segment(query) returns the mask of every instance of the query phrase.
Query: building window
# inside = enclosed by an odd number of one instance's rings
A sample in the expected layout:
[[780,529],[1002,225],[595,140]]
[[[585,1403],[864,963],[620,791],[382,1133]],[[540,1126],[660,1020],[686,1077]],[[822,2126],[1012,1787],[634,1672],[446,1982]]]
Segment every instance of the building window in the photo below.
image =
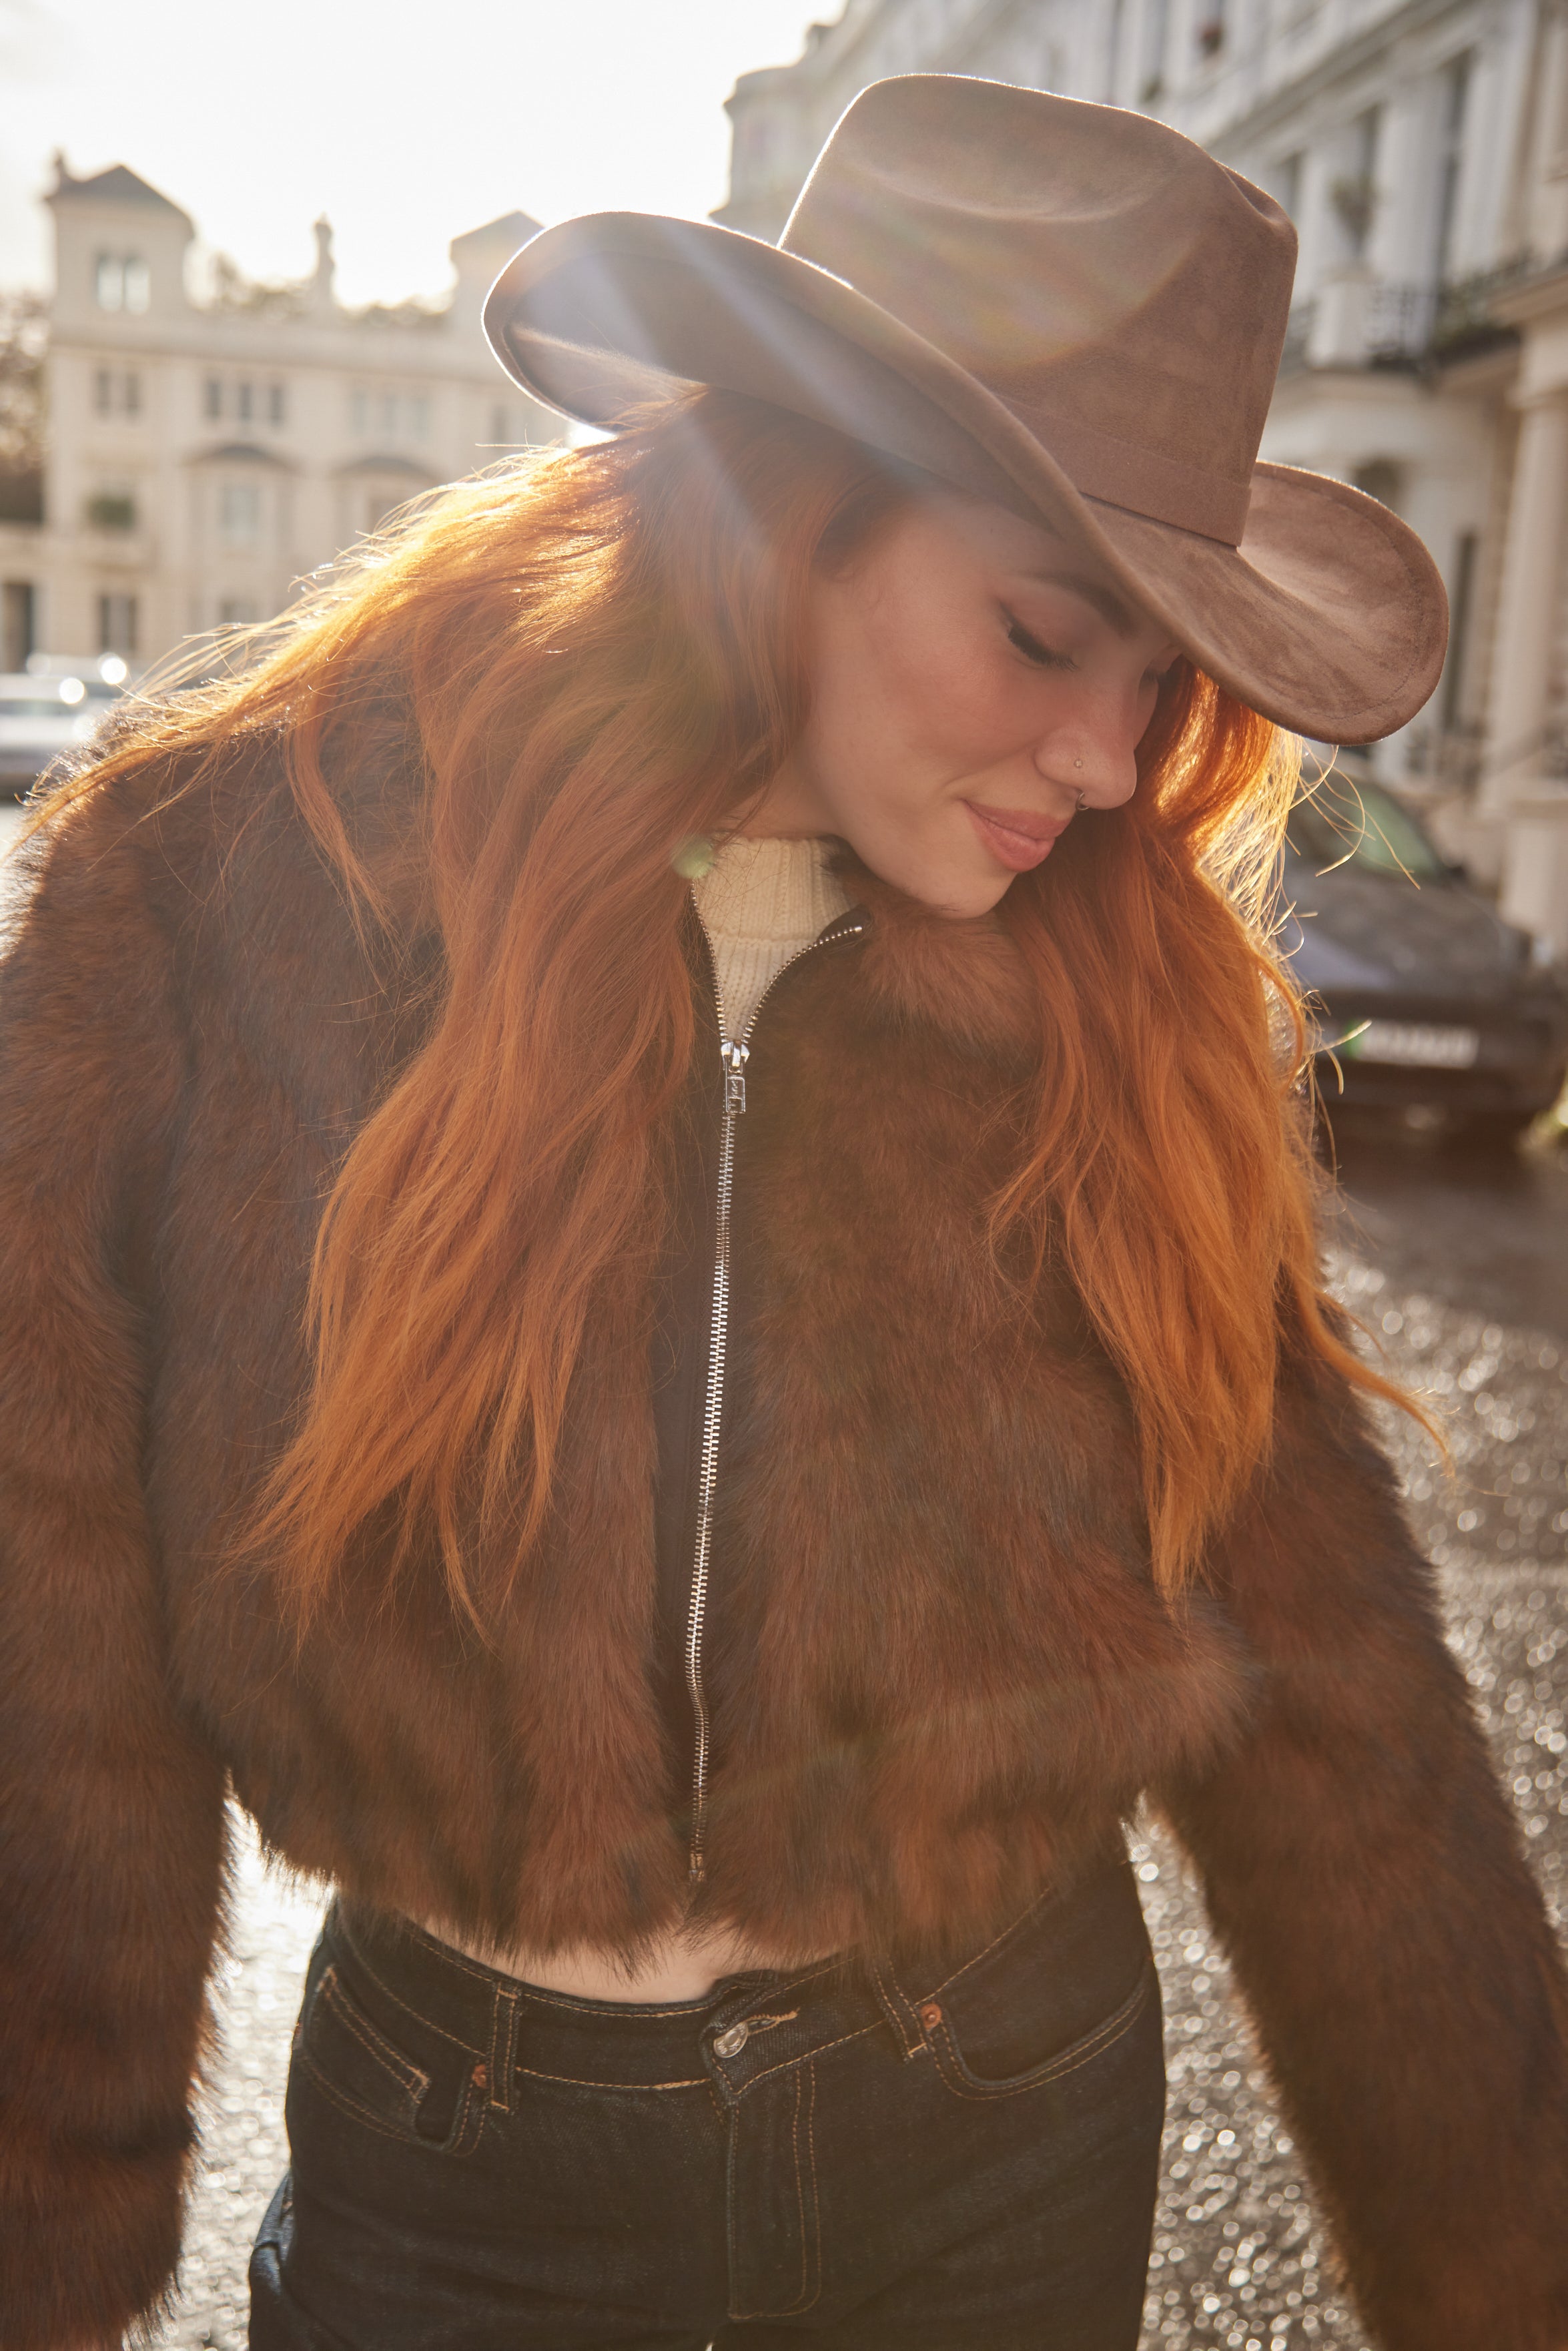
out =
[[1105,44],[1105,97],[1108,103],[1118,103],[1121,82],[1121,65],[1125,10],[1125,0],[1113,0]]
[[235,390],[235,412],[237,419],[244,423],[253,422],[255,404],[253,385],[248,381],[240,381]]
[[1457,542],[1453,591],[1450,601],[1451,624],[1441,692],[1441,725],[1446,733],[1453,733],[1461,722],[1466,664],[1471,624],[1479,540],[1475,531],[1461,532]]
[[1357,466],[1353,473],[1354,486],[1396,513],[1399,512],[1404,486],[1404,468],[1396,461],[1385,458],[1374,458]]
[[33,581],[5,580],[3,590],[3,613],[0,617],[0,667],[8,674],[21,673],[36,647],[37,591]]
[[1299,223],[1301,197],[1304,168],[1304,155],[1299,151],[1284,157],[1275,170],[1275,194],[1282,209],[1293,223]]
[[204,381],[203,404],[204,416],[210,420],[218,420],[221,416],[223,404],[221,381],[215,378],[209,378]]
[[129,491],[105,491],[93,494],[86,502],[86,518],[91,528],[111,532],[131,532],[136,527],[137,512],[134,496]]
[[107,311],[146,312],[150,298],[150,277],[146,263],[138,256],[100,253],[96,259],[95,289],[99,307]]
[[234,549],[250,549],[257,543],[260,526],[260,486],[252,481],[222,483],[219,489],[218,512],[219,535],[225,545]]
[[274,382],[268,387],[267,401],[267,418],[271,425],[280,427],[286,423],[287,413],[286,386],[279,382]]
[[1350,259],[1360,261],[1365,257],[1376,206],[1376,174],[1382,110],[1376,106],[1363,111],[1351,127],[1350,169],[1332,182],[1330,198],[1343,230]]
[[256,608],[253,601],[248,598],[221,598],[218,607],[219,626],[231,627],[252,625],[256,617]]
[[1136,101],[1140,106],[1148,107],[1157,104],[1165,93],[1165,71],[1167,45],[1169,7],[1168,0],[1145,0],[1142,28],[1141,53]]
[[99,594],[98,601],[99,654],[114,653],[127,659],[134,657],[138,649],[139,616],[137,596],[133,593],[112,591]]
[[1200,56],[1206,59],[1217,57],[1224,46],[1226,37],[1226,10],[1222,0],[1205,0],[1199,8],[1195,37]]
[[373,433],[384,445],[392,446],[428,440],[432,427],[433,406],[429,396],[384,389],[375,393],[367,388],[358,388],[350,394],[350,429],[355,437],[367,440]]
[[96,413],[101,415],[120,413],[129,416],[140,415],[141,404],[141,387],[140,375],[133,370],[118,371],[100,366],[93,373],[93,405]]
[[1463,162],[1472,58],[1468,51],[1453,61],[1443,72],[1439,127],[1436,266],[1438,282],[1447,282],[1454,274],[1454,250],[1458,195]]

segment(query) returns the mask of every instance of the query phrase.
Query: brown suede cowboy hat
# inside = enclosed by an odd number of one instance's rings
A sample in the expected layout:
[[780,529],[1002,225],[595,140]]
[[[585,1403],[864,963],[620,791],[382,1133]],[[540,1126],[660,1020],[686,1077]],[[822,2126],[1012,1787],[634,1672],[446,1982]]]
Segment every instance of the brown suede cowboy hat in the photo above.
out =
[[1256,460],[1286,329],[1297,239],[1275,201],[1171,128],[1136,113],[980,79],[915,75],[877,83],[855,99],[828,141],[777,247],[710,224],[632,214],[591,214],[541,232],[507,265],[486,299],[485,329],[505,368],[528,392],[568,415],[604,427],[676,384],[723,386],[813,417],[964,488],[1019,508],[1089,547],[1218,682],[1284,727],[1332,743],[1370,741],[1409,720],[1437,684],[1445,652],[1448,608],[1437,569],[1416,535],[1379,503],[1331,477]]

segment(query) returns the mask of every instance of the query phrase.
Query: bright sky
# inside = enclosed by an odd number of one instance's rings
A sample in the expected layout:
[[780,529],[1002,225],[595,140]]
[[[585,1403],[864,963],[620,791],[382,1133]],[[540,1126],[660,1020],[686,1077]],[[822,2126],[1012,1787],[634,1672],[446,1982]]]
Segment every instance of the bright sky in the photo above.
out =
[[47,225],[37,201],[59,147],[78,176],[120,161],[189,211],[206,244],[225,250],[253,277],[304,276],[312,264],[311,221],[324,210],[335,225],[339,294],[350,303],[440,292],[449,281],[449,237],[517,207],[547,223],[588,210],[632,208],[700,216],[725,199],[729,131],[722,103],[739,72],[796,57],[812,16],[839,13],[834,0],[270,0],[261,8],[187,0],[0,0],[0,286],[48,283]]

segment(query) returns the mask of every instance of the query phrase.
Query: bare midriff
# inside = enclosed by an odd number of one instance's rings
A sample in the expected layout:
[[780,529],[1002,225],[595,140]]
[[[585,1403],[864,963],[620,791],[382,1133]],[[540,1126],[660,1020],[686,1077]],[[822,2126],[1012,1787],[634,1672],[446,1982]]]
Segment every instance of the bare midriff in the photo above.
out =
[[701,2000],[725,1977],[761,1970],[786,1970],[811,1963],[794,1953],[786,1957],[758,1949],[734,1929],[685,1930],[674,1933],[651,1948],[632,1969],[612,1950],[588,1945],[543,1953],[524,1949],[496,1949],[472,1943],[435,1922],[423,1921],[426,1932],[472,1959],[537,1988],[590,2001],[643,2005]]

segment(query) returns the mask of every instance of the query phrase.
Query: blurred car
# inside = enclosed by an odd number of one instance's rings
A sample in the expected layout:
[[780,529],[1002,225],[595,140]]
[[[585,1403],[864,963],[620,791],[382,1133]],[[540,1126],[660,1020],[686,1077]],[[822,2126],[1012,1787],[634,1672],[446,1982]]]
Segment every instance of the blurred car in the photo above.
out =
[[20,799],[58,754],[90,737],[110,705],[123,693],[128,673],[126,663],[113,655],[77,664],[57,658],[36,658],[26,673],[0,676],[0,798]]
[[1320,1088],[1325,1102],[1437,1116],[1445,1127],[1499,1142],[1518,1134],[1557,1100],[1568,1073],[1568,975],[1537,960],[1530,936],[1504,922],[1460,868],[1447,861],[1416,816],[1378,785],[1335,773],[1297,801],[1290,820],[1282,880],[1288,915],[1279,944],[1312,1005]]

